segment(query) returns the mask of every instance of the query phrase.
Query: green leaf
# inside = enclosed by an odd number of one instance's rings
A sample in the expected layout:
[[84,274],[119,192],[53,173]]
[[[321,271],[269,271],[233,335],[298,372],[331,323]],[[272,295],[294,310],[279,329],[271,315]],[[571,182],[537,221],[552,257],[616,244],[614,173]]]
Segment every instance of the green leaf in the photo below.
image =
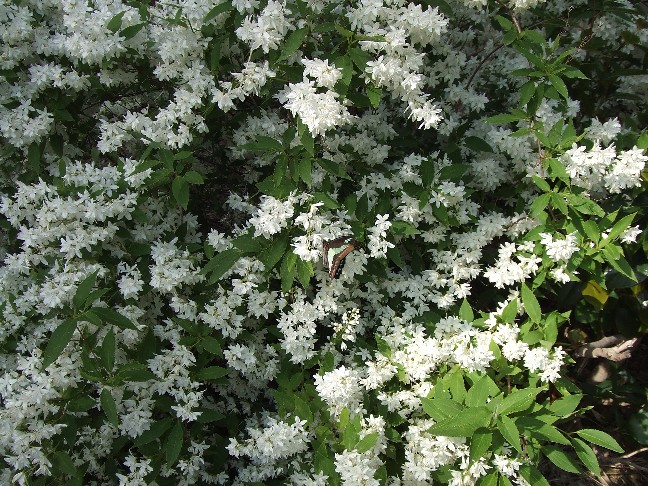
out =
[[579,439],[574,437],[572,440],[572,444],[578,456],[586,467],[595,475],[599,478],[601,476],[599,464],[596,456],[593,450],[586,443]]
[[535,399],[535,398],[542,390],[542,388],[524,388],[520,390],[513,390],[510,395],[503,399],[497,411],[500,415],[508,415],[516,412],[520,412],[529,408]]
[[302,28],[294,31],[285,39],[281,53],[278,59],[279,61],[287,59],[291,55],[297,51],[301,46],[308,32],[308,28]]
[[558,399],[548,406],[549,411],[554,414],[560,417],[565,417],[571,415],[575,411],[579,404],[583,396],[582,394],[575,394],[573,395],[566,395]]
[[114,325],[122,329],[124,329],[139,330],[129,319],[118,312],[110,308],[104,307],[94,307],[90,310],[97,315],[104,321]]
[[175,426],[173,427],[168,436],[166,443],[166,464],[171,467],[177,460],[179,456],[183,443],[183,428],[181,422],[176,422]]
[[210,10],[206,15],[203,20],[203,25],[208,23],[222,13],[230,10],[233,6],[231,2],[226,1],[217,5]]
[[543,454],[554,464],[561,469],[571,473],[580,474],[581,472],[574,459],[562,450],[554,446],[548,445],[542,447]]
[[399,220],[394,220],[389,230],[392,234],[399,235],[404,235],[409,236],[413,235],[420,234],[420,231],[410,223],[405,221]]
[[308,289],[310,286],[310,280],[314,273],[313,263],[302,260],[298,258],[296,263],[297,275],[300,283],[304,289]]
[[462,411],[463,407],[457,402],[448,398],[442,398],[421,398],[422,407],[425,412],[437,422],[441,422],[457,415]]
[[532,79],[523,85],[520,89],[520,93],[519,108],[523,108],[532,98],[536,88],[535,83]]
[[475,407],[485,405],[489,397],[490,382],[491,380],[486,374],[473,384],[473,385],[468,391],[465,398],[465,405],[469,407]]
[[473,435],[470,442],[470,461],[473,463],[478,461],[487,452],[490,447],[492,442],[493,434],[488,430],[484,428],[478,429]]
[[170,429],[173,423],[173,419],[169,417],[156,422],[153,422],[150,428],[142,433],[139,437],[135,438],[133,442],[135,446],[139,447],[143,445],[147,444],[157,439],[163,435],[166,431]]
[[481,478],[480,478],[476,484],[479,486],[497,486],[498,484],[498,474],[497,472],[493,472]]
[[466,147],[476,152],[487,152],[491,153],[495,151],[493,149],[486,141],[478,137],[474,136],[469,136],[464,139],[464,143]]
[[78,472],[71,457],[67,453],[59,450],[55,451],[52,457],[52,465],[60,471],[70,476],[74,477],[78,475]]
[[297,178],[303,181],[310,187],[312,184],[312,166],[311,159],[307,158],[303,158],[296,163],[296,172]]
[[370,57],[368,53],[356,47],[354,47],[348,50],[349,56],[360,72],[364,72],[367,64],[370,59]]
[[370,84],[366,88],[366,93],[373,108],[378,108],[380,104],[382,95],[382,90]]
[[510,444],[522,455],[522,449],[518,430],[514,422],[508,417],[504,415],[500,415],[496,423],[498,429],[506,441]]
[[455,415],[434,425],[428,429],[429,433],[439,436],[458,437],[470,437],[478,428],[487,426],[493,413],[487,407],[475,407],[473,408],[467,408]]
[[468,322],[472,322],[474,319],[474,313],[471,306],[469,302],[464,298],[458,314],[460,318]]
[[575,432],[581,437],[591,443],[598,445],[619,453],[623,453],[624,451],[615,439],[605,432],[599,430],[593,429],[583,429]]
[[550,486],[545,477],[539,472],[537,468],[529,464],[525,464],[520,467],[519,472],[522,477],[531,485],[536,486]]
[[34,176],[38,176],[40,174],[41,158],[41,151],[38,143],[34,142],[28,146],[28,165],[31,171]]
[[255,151],[270,152],[276,152],[280,153],[283,152],[283,145],[278,141],[270,137],[266,136],[260,136],[255,140],[257,141],[244,144],[239,147],[242,149]]
[[120,29],[122,21],[123,16],[125,15],[126,11],[122,11],[111,18],[111,20],[106,24],[107,29],[114,33],[118,31]]
[[601,241],[600,247],[602,248],[606,246],[610,243],[614,241],[629,227],[637,213],[633,213],[626,216],[616,222],[606,238]]
[[77,289],[73,298],[73,305],[75,309],[81,309],[91,291],[95,284],[98,271],[95,271],[87,276],[77,287]]
[[455,164],[457,163],[444,167],[439,171],[438,178],[440,180],[444,180],[457,181],[461,179],[465,173],[469,169],[469,165],[465,164]]
[[339,209],[339,204],[334,199],[327,194],[323,192],[314,192],[313,197],[318,201],[323,202],[325,207],[329,209]]
[[100,398],[101,407],[109,423],[118,428],[119,422],[116,404],[112,395],[110,391],[106,388],[104,388],[101,393]]
[[172,183],[172,192],[178,206],[186,210],[188,206],[189,198],[189,183],[181,176],[176,176]]
[[63,321],[53,332],[43,353],[43,370],[51,364],[58,358],[70,341],[76,328],[77,320],[71,318]]
[[139,363],[128,363],[119,367],[116,375],[124,381],[133,382],[143,382],[151,380],[156,380],[157,378],[148,368],[145,364]]
[[240,259],[240,252],[236,249],[229,249],[221,252],[212,258],[205,266],[202,271],[203,274],[211,273],[210,280],[212,283],[217,281]]
[[517,315],[518,307],[517,299],[512,299],[510,303],[505,307],[501,314],[501,318],[504,323],[513,323]]
[[567,101],[569,97],[567,87],[562,79],[555,75],[550,74],[548,77],[551,84],[562,97]]
[[219,340],[211,336],[203,336],[201,343],[204,349],[208,352],[214,355],[218,356],[222,356],[222,349]]
[[210,366],[212,367],[207,367],[199,370],[195,375],[196,379],[203,380],[216,380],[222,378],[228,374],[228,369],[218,366]]
[[146,23],[139,23],[127,27],[121,30],[119,35],[126,40],[128,40],[132,38],[148,24]]
[[299,397],[300,396],[295,395],[295,412],[296,416],[302,420],[306,420],[310,424],[313,420],[313,414],[309,406],[308,402]]
[[[314,138],[309,129],[305,126],[303,130],[301,130],[299,136],[300,140],[306,151],[309,155],[314,156],[315,154],[314,142]],[[310,160],[309,162],[309,168],[310,166]]]
[[112,371],[115,361],[116,342],[114,333],[112,329],[109,329],[108,333],[104,337],[103,341],[98,353],[104,365],[108,371]]
[[524,307],[532,322],[537,323],[541,322],[542,315],[541,308],[537,299],[534,294],[528,286],[524,283],[522,283],[521,290],[521,294],[522,300]]
[[534,217],[539,217],[540,213],[544,211],[548,204],[551,199],[551,194],[547,193],[543,193],[535,199],[530,208],[530,215]]
[[198,172],[193,170],[191,170],[186,173],[183,176],[186,181],[191,184],[200,185],[204,184],[204,179],[202,175]]
[[373,449],[373,448],[377,442],[378,438],[378,433],[373,432],[367,435],[363,438],[356,444],[355,449],[358,453],[363,453]]
[[351,178],[342,166],[335,162],[325,159],[316,159],[318,164],[327,172],[337,177],[344,179],[351,180]]
[[542,178],[537,176],[538,175],[533,175],[532,178],[533,182],[544,192],[550,192],[551,188],[547,182]]
[[263,264],[265,272],[270,272],[281,259],[286,251],[288,244],[288,239],[287,235],[280,235],[273,240],[269,248],[259,253],[258,258]]

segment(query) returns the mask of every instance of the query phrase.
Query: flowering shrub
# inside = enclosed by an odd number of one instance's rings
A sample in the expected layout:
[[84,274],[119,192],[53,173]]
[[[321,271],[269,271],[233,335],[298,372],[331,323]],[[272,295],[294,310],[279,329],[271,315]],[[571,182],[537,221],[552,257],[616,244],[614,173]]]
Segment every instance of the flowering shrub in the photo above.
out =
[[[220,1],[25,0],[1,2],[0,115],[3,246],[0,273],[0,451],[2,484],[281,484],[304,485],[547,484],[540,470],[547,461],[568,472],[600,472],[591,444],[622,452],[616,440],[601,430],[572,427],[583,394],[569,378],[570,346],[561,330],[588,305],[600,309],[646,278],[645,202],[641,202],[646,163],[645,98],[645,10],[624,0],[602,3],[525,0],[373,1]],[[323,250],[334,239],[350,246],[336,257],[342,271],[322,266]],[[629,309],[645,313],[645,304],[635,292]]]

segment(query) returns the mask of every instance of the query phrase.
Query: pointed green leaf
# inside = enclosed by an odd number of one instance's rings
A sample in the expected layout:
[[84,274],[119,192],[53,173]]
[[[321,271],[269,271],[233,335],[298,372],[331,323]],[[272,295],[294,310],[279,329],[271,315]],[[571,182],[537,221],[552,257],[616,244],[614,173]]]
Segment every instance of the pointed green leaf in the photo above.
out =
[[95,271],[87,276],[85,279],[78,284],[77,289],[73,298],[73,306],[77,309],[81,309],[86,300],[95,284],[98,271]]
[[377,442],[378,438],[378,433],[373,432],[367,435],[359,441],[355,447],[355,450],[359,453],[363,453],[373,449],[373,448]]
[[43,353],[43,370],[51,364],[58,358],[70,341],[76,328],[77,323],[76,319],[66,319],[54,330]]
[[280,61],[288,58],[300,48],[309,30],[305,28],[301,28],[294,31],[285,39],[281,53],[278,60]]
[[541,309],[538,301],[534,294],[528,286],[524,283],[522,283],[521,290],[521,294],[522,300],[524,307],[532,322],[537,323],[541,322],[542,314]]
[[593,450],[586,443],[579,439],[574,437],[572,440],[572,444],[578,456],[586,467],[595,475],[599,478],[601,476],[600,467],[596,456]]
[[110,423],[116,427],[119,425],[119,421],[116,404],[112,395],[110,391],[106,388],[104,388],[101,393],[100,398],[101,407],[109,423]]
[[125,329],[138,330],[136,326],[126,317],[120,313],[110,308],[104,307],[94,307],[90,310],[102,319],[102,321],[115,325],[121,329]]
[[471,437],[476,430],[481,427],[488,426],[492,413],[487,407],[475,407],[473,408],[467,408],[455,415],[434,425],[428,429],[429,433],[439,436],[460,437]]
[[491,445],[493,436],[492,432],[484,428],[480,428],[474,433],[470,441],[470,459],[471,463],[477,462],[487,452]]
[[169,434],[166,443],[166,462],[168,466],[172,466],[177,460],[179,456],[183,443],[183,428],[180,422],[177,422]]
[[518,430],[514,422],[508,416],[503,415],[498,418],[497,423],[497,427],[500,432],[506,441],[511,445],[522,455],[522,449]]
[[176,176],[172,183],[172,192],[178,206],[186,210],[188,206],[189,198],[189,183],[181,176]]
[[624,451],[615,439],[605,432],[599,430],[593,429],[583,429],[576,432],[579,436],[591,443],[598,445],[619,453],[623,453]]
[[565,471],[576,474],[580,474],[581,472],[574,459],[562,450],[554,446],[548,445],[542,447],[543,454],[554,464]]
[[109,329],[108,333],[105,335],[98,353],[104,365],[108,371],[112,371],[115,362],[116,342],[114,333],[112,329]]
[[456,415],[460,413],[463,408],[458,402],[447,398],[442,398],[421,398],[421,401],[423,409],[427,414],[437,422],[440,422]]
[[210,366],[212,367],[207,367],[199,370],[196,374],[196,379],[201,380],[216,380],[222,378],[228,374],[228,369],[218,366]]
[[212,258],[205,266],[202,270],[203,274],[211,273],[210,280],[212,282],[218,281],[239,259],[241,255],[237,249],[229,249],[221,252]]

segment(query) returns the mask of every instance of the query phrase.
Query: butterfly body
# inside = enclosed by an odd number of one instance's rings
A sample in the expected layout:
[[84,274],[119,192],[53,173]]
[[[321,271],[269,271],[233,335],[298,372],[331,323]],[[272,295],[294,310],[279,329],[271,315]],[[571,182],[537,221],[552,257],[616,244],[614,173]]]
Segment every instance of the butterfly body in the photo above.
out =
[[333,279],[339,277],[346,257],[352,251],[357,248],[357,243],[351,236],[344,236],[333,240],[325,241],[323,244],[323,260],[324,266],[328,269],[329,277]]

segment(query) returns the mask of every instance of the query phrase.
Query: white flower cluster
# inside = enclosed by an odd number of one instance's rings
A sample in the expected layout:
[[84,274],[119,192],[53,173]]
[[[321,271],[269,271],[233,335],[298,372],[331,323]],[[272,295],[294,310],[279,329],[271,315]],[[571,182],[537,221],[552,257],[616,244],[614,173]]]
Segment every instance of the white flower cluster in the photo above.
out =
[[598,141],[588,152],[586,147],[574,144],[573,148],[567,151],[561,158],[570,177],[575,185],[582,187],[596,194],[604,194],[604,189],[612,193],[617,193],[627,189],[641,186],[641,173],[648,159],[640,148],[634,147],[633,149],[617,153],[613,144],[603,149]]
[[368,249],[371,257],[376,258],[384,258],[388,249],[393,248],[394,244],[386,240],[387,235],[387,231],[392,225],[387,214],[383,215],[378,214],[376,217],[375,225],[369,229],[368,242]]
[[232,437],[227,448],[230,454],[235,457],[247,456],[250,460],[251,464],[238,470],[238,482],[248,482],[263,481],[276,476],[278,472],[276,465],[278,461],[287,459],[306,450],[310,441],[308,430],[304,428],[306,421],[295,417],[293,424],[269,416],[262,419],[261,423],[256,425],[252,424],[246,428],[249,438],[240,442]]
[[555,262],[566,262],[579,250],[578,243],[578,239],[575,232],[567,234],[564,239],[554,239],[554,235],[547,233],[540,233],[541,239],[541,244],[545,247],[545,251],[548,257]]
[[318,92],[316,82],[311,80],[305,80],[298,83],[289,83],[287,88],[277,96],[280,101],[294,116],[298,116],[314,136],[320,135],[332,128],[342,126],[351,121],[352,117],[343,103],[339,102],[337,93],[329,89],[323,92]]
[[382,463],[379,458],[370,452],[360,453],[354,450],[346,450],[341,453],[335,453],[335,469],[340,475],[342,486],[379,486],[380,482],[373,476]]
[[146,477],[153,469],[150,464],[152,459],[142,459],[140,460],[131,454],[125,459],[124,464],[129,470],[128,475],[118,474],[116,475],[119,482],[119,486],[147,486]]
[[150,285],[154,288],[164,292],[173,292],[175,288],[183,284],[188,285],[194,284],[202,281],[205,277],[199,273],[199,269],[195,268],[193,260],[188,250],[181,250],[176,246],[177,238],[169,242],[156,241],[151,248],[151,253],[154,263],[150,266],[151,278]]
[[173,397],[176,404],[171,407],[180,420],[190,422],[196,420],[201,413],[195,410],[200,404],[203,395],[203,391],[198,391],[199,383],[192,381],[189,375],[189,368],[195,364],[195,358],[189,349],[181,345],[175,345],[171,350],[165,350],[148,360],[148,367],[158,379],[150,384],[150,390],[161,395],[167,394]]
[[362,29],[369,36],[384,36],[385,41],[361,41],[362,49],[375,54],[384,51],[376,60],[371,60],[367,63],[366,72],[373,83],[380,87],[385,87],[405,102],[411,119],[421,122],[419,128],[429,128],[437,126],[441,119],[441,109],[428,100],[428,96],[422,92],[425,77],[417,72],[423,65],[423,56],[406,41],[408,36],[412,44],[428,45],[438,42],[442,33],[446,30],[448,21],[437,10],[429,7],[424,11],[419,5],[409,4],[405,7],[403,2],[396,2],[393,7],[366,0],[347,13],[353,27]]
[[315,376],[315,386],[321,398],[328,404],[330,409],[334,415],[338,416],[344,408],[348,409],[353,415],[362,411],[362,405],[363,391],[360,380],[362,375],[357,369],[341,366],[330,372]]
[[411,423],[405,435],[407,443],[405,450],[405,462],[403,466],[403,479],[406,483],[421,484],[430,484],[432,472],[443,466],[452,464],[459,459],[467,459],[469,452],[469,448],[466,443],[466,439],[462,437],[458,438],[440,436],[436,436],[426,431],[435,423],[431,418]]
[[225,112],[227,112],[234,108],[234,100],[244,101],[249,95],[253,94],[258,95],[261,88],[266,85],[268,79],[276,76],[275,72],[269,69],[269,64],[267,60],[261,63],[248,62],[244,62],[243,70],[232,74],[234,81],[224,81],[220,83],[220,88],[214,87],[211,92],[213,102],[217,103],[219,108]]
[[532,242],[526,242],[521,244],[507,243],[502,244],[498,250],[498,259],[493,266],[487,268],[484,273],[485,277],[498,288],[519,284],[535,274],[539,270],[542,259],[533,253],[534,245]]
[[255,215],[249,221],[250,225],[255,228],[254,235],[257,236],[262,235],[265,237],[269,237],[279,232],[287,226],[294,213],[294,205],[296,201],[295,197],[290,197],[283,202],[271,196],[263,196],[262,201]]
[[243,41],[249,44],[251,50],[261,48],[266,55],[270,50],[277,49],[280,43],[288,31],[293,28],[290,22],[286,17],[292,12],[286,8],[285,3],[273,0],[270,0],[259,16],[254,21],[250,16],[246,16],[241,26],[236,31],[237,37]]

